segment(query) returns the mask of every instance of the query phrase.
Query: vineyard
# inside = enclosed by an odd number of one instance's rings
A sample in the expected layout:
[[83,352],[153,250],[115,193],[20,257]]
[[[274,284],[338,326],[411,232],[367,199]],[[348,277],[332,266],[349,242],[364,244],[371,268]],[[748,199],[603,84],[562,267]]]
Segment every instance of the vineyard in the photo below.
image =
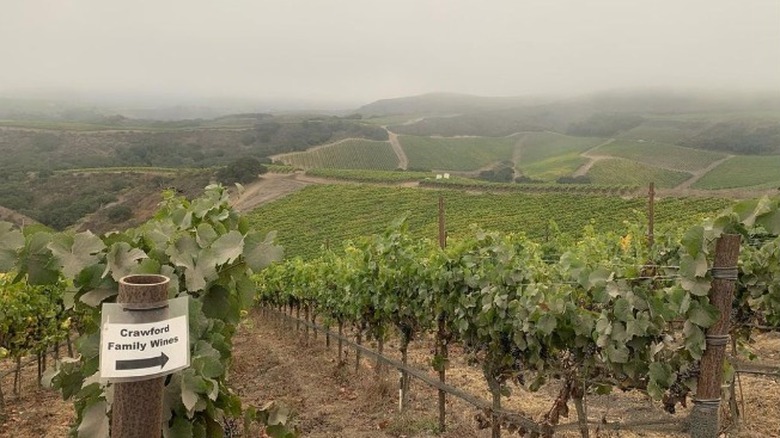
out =
[[644,165],[634,161],[617,158],[612,159],[603,159],[596,162],[589,170],[587,175],[594,184],[623,184],[644,185],[654,182],[658,187],[671,188],[676,186],[682,183],[691,177],[690,173],[665,169]]
[[724,155],[719,153],[687,148],[669,144],[650,142],[643,142],[617,141],[598,148],[598,153],[628,159],[651,166],[688,172],[704,169],[709,165],[725,157]]
[[515,158],[515,166],[521,171],[523,175],[531,178],[546,181],[553,181],[559,177],[572,175],[587,160],[579,154],[604,142],[603,139],[587,137],[575,137],[549,132],[539,132],[537,133],[524,133]]
[[499,192],[553,193],[577,193],[587,195],[630,195],[636,193],[640,186],[624,184],[577,184],[555,183],[503,183],[463,177],[454,176],[446,179],[427,179],[420,182],[420,186],[437,188]]
[[[422,336],[435,336],[437,346],[429,361],[444,382],[451,348],[458,344],[480,368],[493,399],[484,422],[498,438],[503,427],[522,436],[553,437],[573,402],[580,435],[587,438],[595,424],[609,425],[607,417],[595,423],[588,416],[586,399],[615,391],[640,391],[672,414],[692,399],[696,401],[688,418],[665,417],[661,420],[633,423],[637,428],[663,424],[679,431],[688,426],[692,437],[718,436],[718,405],[733,417],[737,416],[735,368],[739,358],[731,356],[724,369],[722,363],[729,337],[742,346],[751,339],[751,327],[780,328],[780,296],[774,282],[780,268],[780,201],[767,199],[744,202],[699,225],[657,234],[652,246],[643,239],[644,228],[633,223],[616,233],[599,234],[589,228],[579,240],[563,236],[539,243],[521,234],[505,234],[474,229],[469,235],[444,243],[443,233],[438,244],[411,236],[406,220],[401,219],[383,233],[349,242],[312,260],[293,259],[265,270],[258,279],[259,302],[266,307],[293,310],[312,324],[318,316],[326,327],[338,327],[339,345],[346,326],[352,329],[358,346],[371,339],[377,343],[380,354],[389,332],[397,334],[401,357],[398,407],[403,410],[407,404],[410,373],[424,379],[406,366],[409,344]],[[535,393],[549,384],[560,389],[546,413],[538,417],[502,410],[502,399],[519,386]],[[724,400],[720,400],[722,383],[730,388]],[[444,407],[440,407],[440,425],[444,426]]]
[[692,120],[691,121],[668,119],[661,118],[657,116],[650,116],[642,124],[630,130],[621,133],[618,137],[623,139],[640,140],[672,144],[679,144],[683,141],[697,134],[707,126],[709,122]]
[[277,156],[276,160],[292,166],[308,169],[313,168],[365,169],[376,169],[391,170],[398,167],[398,159],[390,144],[386,142],[363,140],[345,140],[332,145],[316,148],[308,151],[285,154]]
[[757,187],[772,188],[780,186],[780,156],[735,156],[722,163],[706,174],[698,181],[693,184],[693,188],[710,189],[722,189],[740,187]]
[[587,163],[587,159],[577,154],[571,153],[565,155],[554,157],[528,164],[524,162],[521,155],[519,168],[523,176],[542,181],[554,181],[559,178],[572,175],[578,168]]
[[[275,438],[290,437],[274,404],[259,408],[245,405],[227,385],[227,371],[231,356],[231,341],[241,317],[254,300],[255,288],[249,276],[281,257],[281,249],[272,244],[273,235],[261,235],[247,227],[246,221],[230,208],[227,192],[220,186],[208,186],[201,198],[191,201],[166,191],[163,205],[154,218],[137,228],[101,236],[89,232],[71,233],[36,232],[28,235],[6,223],[0,223],[0,272],[10,272],[0,282],[0,353],[16,360],[15,394],[19,389],[17,385],[21,355],[38,354],[40,378],[41,354],[67,337],[72,329],[79,335],[75,343],[76,359],[63,360],[47,372],[44,380],[74,402],[76,421],[71,432],[74,437],[109,437],[113,384],[99,380],[100,303],[116,299],[119,280],[129,274],[161,274],[170,278],[168,296],[188,297],[191,359],[190,367],[165,381],[165,423],[160,425],[166,437],[188,437],[219,433],[231,422],[243,422],[246,433],[260,433],[260,427]],[[4,408],[4,397],[0,392],[0,408]]]
[[[190,297],[192,367],[166,380],[166,437],[221,436],[241,422],[245,431],[264,429],[270,437],[291,437],[283,408],[271,403],[262,409],[243,405],[227,380],[233,337],[242,317],[255,301],[265,310],[292,311],[315,330],[329,329],[334,342],[354,344],[363,355],[401,369],[399,409],[409,409],[412,375],[483,410],[476,421],[498,438],[502,429],[525,436],[551,437],[568,429],[589,437],[593,428],[656,427],[661,420],[667,429],[682,430],[682,423],[712,431],[711,416],[701,409],[687,410],[686,403],[710,386],[730,388],[722,404],[732,421],[738,417],[735,369],[742,369],[756,325],[764,330],[780,328],[780,297],[774,281],[780,267],[780,200],[767,198],[739,203],[716,215],[730,201],[713,199],[668,199],[657,202],[654,241],[648,245],[643,200],[575,195],[483,194],[345,185],[306,188],[301,193],[318,201],[297,200],[309,210],[307,217],[277,201],[271,210],[291,221],[274,223],[256,211],[247,221],[230,208],[226,192],[218,186],[207,187],[203,196],[191,202],[167,192],[160,211],[147,223],[124,232],[98,236],[89,233],[22,232],[5,223],[0,224],[0,271],[13,272],[0,278],[1,355],[16,362],[17,377],[22,356],[37,356],[40,377],[75,402],[76,414],[73,436],[109,436],[111,385],[97,380],[99,303],[114,300],[118,279],[130,273],[162,273],[172,279],[169,295]],[[634,421],[606,416],[596,421],[588,412],[589,400],[617,390],[641,394],[676,416]],[[443,382],[458,356],[479,368],[491,398],[488,402]],[[733,318],[733,338],[745,356],[731,356],[723,374],[708,372],[715,349],[722,315]],[[282,254],[264,227],[282,228],[312,249],[305,260],[296,256],[272,265]],[[526,411],[506,402],[510,393],[552,393],[544,412]],[[710,298],[710,285],[731,277],[737,283],[732,311],[718,310],[718,299]],[[68,341],[73,332],[79,336],[74,345],[77,359],[63,360],[44,374],[46,351]],[[425,361],[430,367],[411,366],[409,354],[420,339],[433,339],[436,346]],[[720,241],[736,242],[743,241],[738,257],[724,265]],[[324,248],[306,237],[295,224],[325,233],[332,241]],[[381,359],[386,344],[399,347],[400,359]],[[446,234],[441,210],[434,208],[439,200],[447,202]],[[382,219],[412,210],[388,228]],[[442,401],[438,430],[445,428],[447,415]],[[570,401],[576,412],[566,424]],[[363,347],[367,342],[377,346],[379,354]],[[424,238],[438,233],[439,243]]]
[[363,169],[341,169],[319,168],[314,168],[306,171],[306,175],[325,178],[372,183],[397,183],[419,181],[428,178],[435,178],[436,174],[432,172],[426,172],[404,171],[397,170],[393,171],[387,171]]
[[535,163],[547,160],[562,155],[578,154],[604,142],[605,139],[586,137],[577,137],[549,132],[531,132],[523,134],[521,149],[521,164],[526,163]]
[[449,138],[409,136],[399,136],[399,140],[409,160],[409,168],[416,169],[430,169],[460,171],[473,171],[500,161],[511,161],[515,145],[518,141],[517,137],[494,138],[484,137]]
[[[625,220],[634,221],[646,208],[646,199],[625,199],[615,196],[584,196],[578,193],[489,193],[471,194],[458,190],[422,190],[410,188],[341,185],[307,187],[287,197],[261,207],[248,214],[248,221],[260,231],[285,230],[278,237],[288,256],[313,257],[321,246],[329,242],[334,245],[343,240],[381,232],[388,218],[409,211],[409,228],[415,237],[434,236],[436,231],[436,205],[439,194],[444,196],[449,209],[448,228],[451,237],[465,236],[472,222],[486,229],[508,232],[523,232],[531,237],[540,239],[559,231],[576,235],[589,223],[598,231],[615,231]],[[705,215],[711,215],[731,204],[730,200],[710,198],[665,198],[656,203],[656,222],[661,226],[674,223],[692,224]],[[331,206],[338,205],[342,208],[335,209]]]

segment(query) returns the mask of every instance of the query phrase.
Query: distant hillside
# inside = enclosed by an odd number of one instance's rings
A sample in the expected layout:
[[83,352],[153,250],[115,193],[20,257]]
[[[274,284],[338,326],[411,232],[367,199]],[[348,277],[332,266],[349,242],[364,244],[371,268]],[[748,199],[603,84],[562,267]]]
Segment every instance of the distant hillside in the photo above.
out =
[[[780,95],[725,95],[685,94],[660,92],[617,92],[601,93],[540,104],[468,112],[445,117],[438,115],[426,117],[414,123],[391,126],[392,131],[402,134],[424,136],[434,135],[449,136],[467,135],[488,136],[504,136],[523,131],[552,131],[584,136],[609,137],[623,135],[633,130],[646,134],[655,131],[664,136],[660,141],[668,142],[672,136],[681,141],[697,136],[718,123],[726,123],[714,132],[691,142],[688,146],[743,153],[752,150],[768,151],[780,124]],[[752,137],[742,145],[718,144],[716,148],[707,146],[713,139],[733,136],[739,144],[746,134]],[[655,140],[652,135],[632,138]],[[659,117],[665,124],[659,131]],[[666,127],[679,131],[671,134]]]
[[387,99],[383,99],[361,107],[355,111],[366,117],[399,114],[441,115],[479,112],[536,105],[549,100],[541,97],[489,97],[450,93],[431,93],[415,96]]
[[[388,139],[387,132],[380,127],[365,124],[357,120],[326,116],[298,117],[276,117],[260,114],[241,114],[207,121],[160,122],[117,119],[115,125],[101,125],[96,129],[89,125],[43,120],[8,120],[0,122],[0,183],[3,175],[74,168],[141,166],[201,168],[224,165],[247,156],[262,158],[281,153],[302,151],[314,146],[347,138],[359,138],[384,141]],[[135,129],[128,126],[140,126],[145,129]]]
[[39,222],[27,216],[2,206],[0,206],[0,221],[4,221],[13,223],[18,226],[22,227],[27,225],[38,224]]
[[196,197],[213,178],[212,172],[204,170],[165,173],[115,172],[83,172],[75,173],[65,172],[41,177],[31,176],[21,180],[8,180],[0,182],[0,207],[0,220],[9,220],[13,222],[30,224],[36,221],[58,230],[81,225],[96,232],[102,232],[134,225],[144,221],[154,212],[158,203],[162,200],[160,193],[165,188],[175,189],[179,194],[189,197]]

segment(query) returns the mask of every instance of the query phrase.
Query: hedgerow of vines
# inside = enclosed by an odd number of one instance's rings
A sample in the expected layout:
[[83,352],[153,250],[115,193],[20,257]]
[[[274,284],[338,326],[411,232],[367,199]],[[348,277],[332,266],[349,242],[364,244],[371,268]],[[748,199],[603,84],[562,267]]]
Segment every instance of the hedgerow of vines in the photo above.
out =
[[[585,416],[582,400],[587,393],[607,393],[615,388],[644,391],[671,412],[695,390],[699,362],[706,347],[705,330],[717,320],[718,312],[708,299],[715,240],[724,233],[741,233],[747,246],[741,256],[739,286],[733,313],[740,316],[736,331],[750,323],[780,325],[780,288],[773,279],[780,271],[780,200],[766,198],[737,204],[711,220],[688,229],[657,234],[655,246],[647,247],[640,224],[628,224],[625,234],[596,234],[591,227],[577,240],[563,235],[543,244],[519,234],[501,234],[474,229],[470,238],[451,242],[446,249],[409,236],[403,219],[382,234],[346,243],[341,251],[326,251],[321,257],[306,262],[296,259],[272,266],[258,277],[259,301],[266,305],[299,305],[322,316],[328,324],[352,324],[362,334],[380,339],[391,328],[398,330],[403,358],[409,341],[422,332],[432,330],[438,316],[444,317],[450,342],[461,342],[480,366],[493,395],[510,393],[513,382],[535,391],[551,380],[564,380],[561,393],[541,423],[549,435],[572,398],[580,416]],[[447,366],[444,357],[432,357],[434,367]]]
[[[97,437],[110,435],[111,384],[98,379],[100,304],[114,300],[118,290],[118,280],[129,274],[162,274],[170,278],[169,297],[189,296],[191,367],[166,378],[162,432],[165,437],[223,437],[224,424],[243,417],[248,424],[256,420],[267,425],[266,432],[276,437],[289,435],[283,424],[286,413],[272,404],[261,409],[242,409],[241,399],[228,387],[226,377],[231,355],[232,339],[243,311],[254,302],[255,288],[250,276],[281,256],[281,249],[272,243],[273,235],[262,235],[250,229],[246,221],[230,208],[226,190],[219,186],[209,186],[202,197],[191,201],[166,192],[160,209],[150,221],[134,229],[98,236],[91,233],[58,233],[38,232],[28,236],[6,223],[0,223],[0,272],[13,272],[15,285],[2,284],[4,294],[11,294],[17,303],[61,299],[50,292],[53,285],[66,285],[62,297],[66,307],[74,309],[79,316],[77,347],[78,359],[63,361],[49,378],[66,399],[74,399],[77,420],[72,432],[73,436]],[[17,324],[18,313],[30,312],[27,317],[34,317],[35,308],[11,307],[10,314],[5,308],[0,315],[0,326]]]

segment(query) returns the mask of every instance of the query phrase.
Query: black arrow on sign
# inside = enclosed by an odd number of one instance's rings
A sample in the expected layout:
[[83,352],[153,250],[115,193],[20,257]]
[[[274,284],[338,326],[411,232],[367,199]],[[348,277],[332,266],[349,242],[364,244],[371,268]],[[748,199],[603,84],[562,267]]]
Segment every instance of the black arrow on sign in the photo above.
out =
[[116,370],[127,370],[148,368],[158,366],[162,369],[169,359],[162,351],[160,356],[149,358],[129,360],[116,360]]

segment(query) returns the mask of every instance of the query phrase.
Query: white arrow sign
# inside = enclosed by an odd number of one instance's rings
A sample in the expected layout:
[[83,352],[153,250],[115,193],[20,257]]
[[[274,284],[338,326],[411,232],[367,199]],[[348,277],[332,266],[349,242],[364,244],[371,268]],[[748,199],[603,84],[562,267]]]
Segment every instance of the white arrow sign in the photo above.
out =
[[101,337],[100,378],[139,378],[166,375],[189,366],[190,357],[187,316],[180,316],[155,322],[147,323],[103,323]]

